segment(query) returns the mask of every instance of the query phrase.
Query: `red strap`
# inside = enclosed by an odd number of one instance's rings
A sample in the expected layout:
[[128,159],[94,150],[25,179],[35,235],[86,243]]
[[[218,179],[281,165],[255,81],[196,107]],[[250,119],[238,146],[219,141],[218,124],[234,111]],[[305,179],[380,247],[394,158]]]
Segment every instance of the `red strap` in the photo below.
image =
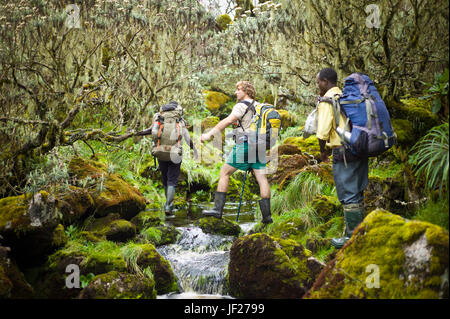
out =
[[163,124],[159,126],[159,129],[157,139],[157,147],[159,147],[160,143],[160,138],[163,126],[165,125]]

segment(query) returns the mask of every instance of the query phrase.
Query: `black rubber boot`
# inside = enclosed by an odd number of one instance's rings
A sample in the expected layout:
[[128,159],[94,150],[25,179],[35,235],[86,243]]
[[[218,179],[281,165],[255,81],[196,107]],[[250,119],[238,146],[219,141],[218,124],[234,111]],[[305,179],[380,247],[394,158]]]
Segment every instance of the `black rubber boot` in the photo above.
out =
[[165,211],[166,215],[172,215],[173,204],[173,200],[175,195],[176,187],[174,186],[167,186],[166,193],[166,198]]
[[352,204],[344,205],[344,217],[346,226],[345,227],[345,233],[343,237],[339,238],[332,238],[331,243],[334,247],[338,249],[342,248],[345,244],[351,237],[355,228],[362,222],[365,216],[364,211],[363,203],[359,203],[357,204]]
[[262,198],[259,202],[260,209],[262,214],[262,223],[266,224],[273,223],[271,216],[270,198]]
[[205,216],[212,216],[217,218],[221,218],[222,216],[223,210],[225,203],[226,196],[226,192],[216,192],[215,195],[214,208],[210,210],[203,210],[202,213]]

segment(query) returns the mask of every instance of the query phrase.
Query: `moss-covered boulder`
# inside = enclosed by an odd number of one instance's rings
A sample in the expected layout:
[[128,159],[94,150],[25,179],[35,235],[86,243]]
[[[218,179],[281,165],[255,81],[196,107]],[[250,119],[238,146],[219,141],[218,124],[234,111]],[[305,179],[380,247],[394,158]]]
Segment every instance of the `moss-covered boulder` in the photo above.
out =
[[230,221],[223,218],[218,219],[213,217],[204,217],[195,222],[196,225],[201,228],[204,233],[210,233],[224,235],[235,236],[239,236],[241,229],[239,225],[235,222]]
[[218,124],[220,120],[219,117],[215,116],[209,116],[211,117],[207,117],[201,122],[201,126],[202,132],[204,132],[209,129],[212,129],[216,125]]
[[179,230],[177,230],[174,226],[168,225],[169,226],[160,225],[162,226],[144,228],[140,231],[140,235],[144,237],[148,241],[152,243],[153,245],[158,246],[172,244],[176,243],[178,239],[181,234]]
[[7,247],[0,246],[0,299],[27,299],[32,298],[34,293],[33,289],[27,281],[15,262],[9,255],[10,249]]
[[279,222],[275,222],[272,226],[268,234],[275,238],[288,239],[293,240],[298,243],[300,243],[305,235],[308,228],[303,219],[299,217],[295,217]]
[[316,211],[317,215],[325,221],[325,222],[329,220],[331,216],[332,216],[339,211],[342,207],[342,205],[336,197],[328,196],[324,195],[320,195],[313,199],[313,200],[311,204],[313,209]]
[[277,149],[274,149],[275,153],[279,155],[277,156],[286,155],[291,155],[300,154],[302,153],[300,148],[298,146],[291,144],[282,144],[278,146],[277,145]]
[[108,216],[102,217],[89,222],[86,227],[86,230],[93,233],[93,235],[108,240],[118,242],[125,242],[133,238],[136,234],[136,226],[130,222],[126,220],[120,219],[120,214],[109,214]]
[[[277,166],[277,170],[272,174],[268,175],[269,182],[280,185],[286,178],[286,177],[291,176],[293,172],[297,172],[306,165],[308,165],[308,157],[302,154],[296,154],[292,155],[279,155],[278,160]],[[297,147],[293,145],[289,146]]]
[[95,214],[98,216],[104,216],[112,212],[120,214],[121,218],[129,220],[145,208],[146,203],[145,199],[139,191],[134,187],[130,185],[117,174],[109,174],[105,166],[101,163],[94,161],[85,160],[79,157],[74,157],[69,164],[69,174],[79,186],[83,186],[89,184],[91,190],[89,193],[94,202]]
[[152,279],[146,276],[140,276],[113,271],[108,273],[102,274],[97,276],[92,279],[88,286],[83,289],[78,298],[81,299],[156,299],[155,283]]
[[232,296],[243,298],[301,298],[304,294],[311,286],[321,269],[314,263],[309,264],[308,259],[311,253],[301,245],[292,240],[288,240],[278,239],[262,233],[257,233],[238,238],[233,244],[230,250],[230,260],[228,268],[228,275],[230,292]]
[[135,247],[140,250],[140,252],[137,258],[136,263],[141,269],[150,268],[154,276],[155,284],[155,288],[159,294],[163,294],[179,290],[176,282],[176,278],[174,274],[171,266],[169,262],[158,253],[154,245],[150,244],[142,244]]
[[394,299],[439,298],[448,298],[449,234],[446,230],[438,226],[425,222],[408,220],[384,210],[378,209],[369,214],[357,228],[352,237],[341,250],[337,253],[336,258],[329,262],[305,297],[312,298],[361,298]]
[[62,215],[62,221],[64,225],[68,225],[87,216],[94,208],[94,202],[92,198],[87,190],[82,188],[70,185],[69,190],[63,193],[56,195],[58,208]]
[[145,211],[140,213],[131,219],[131,223],[133,223],[136,227],[137,231],[139,231],[145,228],[150,227],[154,227],[162,225],[164,224],[160,211]]
[[413,131],[413,136],[417,139],[426,134],[427,131],[433,127],[439,124],[439,117],[431,112],[431,99],[423,100],[416,98],[403,99],[398,102],[391,98],[386,99],[386,104],[392,118],[397,119],[401,119],[409,121],[412,125]]
[[56,227],[60,224],[61,216],[57,208],[57,202],[54,196],[44,191],[42,191],[32,196],[28,194],[24,195],[0,199],[0,234],[4,239],[4,243],[11,248],[11,253],[20,265],[28,265],[42,261],[48,253],[64,244],[64,237],[61,237],[61,225],[57,230]]
[[231,100],[231,97],[230,97],[225,94],[221,92],[210,91],[206,91],[204,92],[206,103],[206,107],[209,111],[214,112],[218,111],[222,105]]
[[297,137],[289,137],[284,140],[282,144],[289,144],[297,146],[303,153],[307,153],[313,156],[316,160],[320,160],[320,149],[318,140],[316,136],[314,135],[313,135],[305,139],[303,136]]
[[408,120],[404,119],[392,119],[391,121],[392,127],[397,136],[397,141],[398,145],[405,147],[409,147],[413,145],[414,145],[417,140],[417,135],[415,131],[414,130],[412,122]]
[[279,109],[277,110],[281,118],[281,125],[283,129],[287,129],[286,128],[291,126],[294,124],[293,121],[292,115],[289,112],[289,111],[281,109]]

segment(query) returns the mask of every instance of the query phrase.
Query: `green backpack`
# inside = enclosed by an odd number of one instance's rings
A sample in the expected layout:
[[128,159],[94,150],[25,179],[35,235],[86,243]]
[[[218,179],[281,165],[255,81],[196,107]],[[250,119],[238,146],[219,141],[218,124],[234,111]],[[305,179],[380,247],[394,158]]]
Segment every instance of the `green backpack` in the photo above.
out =
[[183,112],[182,107],[175,102],[170,103],[162,106],[159,113],[156,113],[153,120],[152,136],[154,144],[152,151],[152,155],[162,161],[171,161],[175,163],[181,162],[182,150],[182,133],[186,126],[184,119],[182,118]]

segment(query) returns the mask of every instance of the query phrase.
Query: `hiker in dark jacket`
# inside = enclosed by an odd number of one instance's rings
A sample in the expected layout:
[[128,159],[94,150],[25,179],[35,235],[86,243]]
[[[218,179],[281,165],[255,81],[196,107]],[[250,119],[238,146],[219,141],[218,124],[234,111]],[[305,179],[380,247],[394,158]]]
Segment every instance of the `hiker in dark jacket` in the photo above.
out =
[[[179,133],[172,132],[174,135],[180,133],[178,147],[180,147],[178,156],[161,156],[158,152],[154,153],[155,147],[154,147],[152,152],[157,159],[158,157],[159,170],[161,171],[162,181],[165,191],[166,201],[164,210],[165,210],[166,215],[171,215],[173,208],[173,201],[180,173],[180,169],[182,160],[182,145],[181,140],[184,140],[194,152],[194,159],[197,159],[198,155],[197,150],[195,147],[187,129],[185,120],[181,116],[177,119],[177,123],[181,123]],[[156,141],[161,134],[157,120],[160,116],[164,116],[164,112],[168,112],[176,110],[181,110],[180,114],[182,114],[182,108],[177,102],[172,101],[169,103],[162,106],[159,113],[155,114],[153,123],[149,129],[136,133],[137,136],[150,135],[151,133]],[[172,145],[168,145],[170,149],[175,147]]]
[[[344,236],[340,238],[333,238],[331,244],[337,248],[341,248],[352,235],[354,229],[363,221],[364,217],[363,193],[368,183],[368,158],[361,158],[354,155],[341,144],[341,140],[336,131],[333,108],[330,103],[322,102],[318,104],[317,123],[317,131],[316,135],[319,140],[322,161],[326,161],[326,156],[324,151],[326,145],[332,149],[333,159],[333,176],[338,197],[344,208],[345,230]],[[317,76],[316,80],[320,93],[320,97],[332,97],[336,94],[342,94],[342,92],[337,86],[337,74],[332,68],[327,68],[320,71]],[[346,121],[342,114],[340,114],[339,127],[344,129]]]

